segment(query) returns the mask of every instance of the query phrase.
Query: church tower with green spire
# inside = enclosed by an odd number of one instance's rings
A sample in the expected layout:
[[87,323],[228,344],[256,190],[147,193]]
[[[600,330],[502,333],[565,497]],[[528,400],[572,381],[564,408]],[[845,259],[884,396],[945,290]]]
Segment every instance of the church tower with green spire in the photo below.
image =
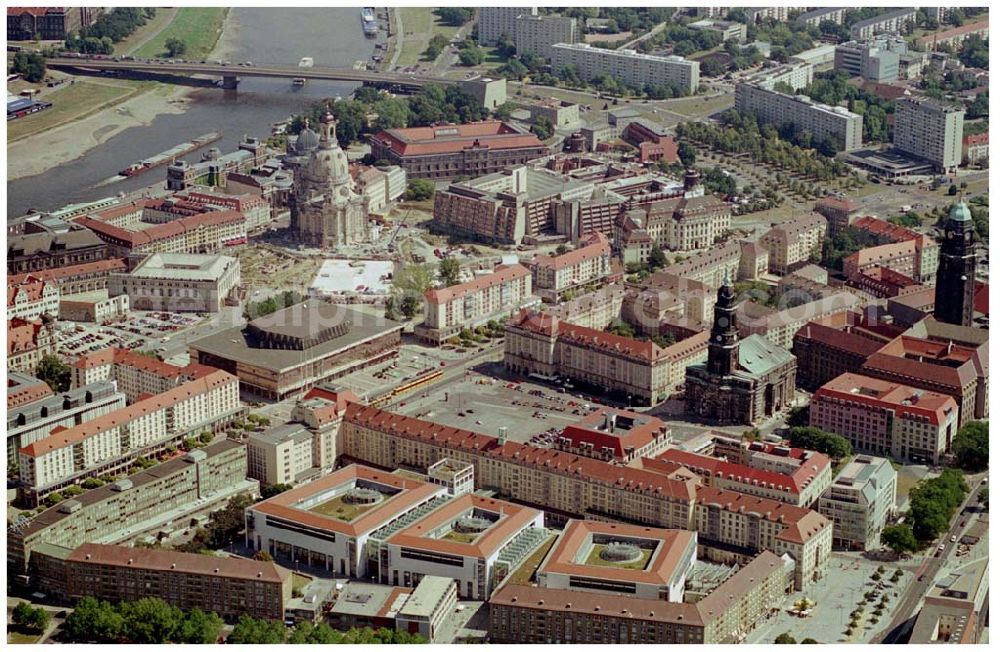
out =
[[969,208],[962,200],[952,207],[945,231],[945,238],[941,247],[936,280],[934,316],[938,321],[963,326],[972,326],[975,283],[976,261],[974,239],[974,227]]

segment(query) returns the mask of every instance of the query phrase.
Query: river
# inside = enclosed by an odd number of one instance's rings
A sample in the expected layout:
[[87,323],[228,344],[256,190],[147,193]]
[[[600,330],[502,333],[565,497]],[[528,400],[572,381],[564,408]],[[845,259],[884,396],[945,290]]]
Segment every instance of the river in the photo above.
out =
[[[99,199],[135,190],[165,179],[166,169],[162,167],[123,181],[103,183],[129,164],[211,131],[222,131],[223,138],[210,146],[220,147],[223,152],[233,151],[244,134],[267,138],[272,124],[300,111],[319,98],[348,97],[357,83],[309,81],[305,87],[295,88],[285,79],[249,78],[241,80],[238,92],[228,92],[217,89],[196,89],[187,94],[190,101],[184,113],[159,115],[150,125],[126,130],[89,151],[82,157],[37,175],[8,182],[8,216],[18,216],[30,209],[53,210],[70,203]],[[227,47],[224,57],[234,62],[252,61],[256,64],[296,65],[302,57],[312,57],[316,66],[350,67],[360,60],[368,60],[374,51],[374,40],[364,38],[358,8],[299,8],[289,11],[278,9],[238,7],[232,9],[227,20]],[[207,147],[184,156],[189,161],[198,161]]]

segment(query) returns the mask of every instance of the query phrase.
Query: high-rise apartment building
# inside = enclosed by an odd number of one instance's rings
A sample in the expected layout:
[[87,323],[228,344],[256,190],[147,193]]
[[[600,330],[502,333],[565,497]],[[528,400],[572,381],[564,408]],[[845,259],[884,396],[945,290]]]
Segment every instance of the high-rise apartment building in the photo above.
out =
[[479,9],[478,20],[478,41],[480,45],[490,46],[495,45],[500,36],[505,35],[513,39],[515,38],[517,18],[522,15],[537,16],[537,8],[532,7],[508,6],[489,7],[484,6]]
[[515,30],[514,39],[518,55],[529,54],[551,59],[553,45],[559,43],[573,44],[582,39],[581,30],[576,18],[572,18],[556,15],[538,16],[530,15],[519,15],[515,20]]
[[956,172],[962,160],[962,144],[965,110],[961,106],[951,104],[927,97],[909,97],[898,98],[895,105],[895,121],[893,145],[896,149],[932,163],[937,171],[947,174]]

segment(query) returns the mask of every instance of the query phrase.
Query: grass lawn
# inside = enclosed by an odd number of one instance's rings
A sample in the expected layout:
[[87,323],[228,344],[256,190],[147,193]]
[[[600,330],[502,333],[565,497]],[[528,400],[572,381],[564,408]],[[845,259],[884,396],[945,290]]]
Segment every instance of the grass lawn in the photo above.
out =
[[698,117],[711,115],[724,110],[733,106],[734,100],[732,95],[721,95],[712,97],[692,97],[679,99],[671,101],[664,104],[664,108],[675,113],[691,117]]
[[346,503],[343,499],[343,495],[320,504],[310,509],[309,511],[348,522],[352,521],[361,514],[371,509],[374,505],[366,505]]
[[458,543],[467,544],[472,543],[477,538],[477,534],[473,533],[461,533],[453,530],[444,535],[440,539],[453,541]]
[[118,43],[114,47],[114,54],[119,55],[127,54],[141,44],[145,39],[161,30],[170,23],[176,12],[176,9],[159,8],[155,16],[151,19],[142,27],[137,30],[132,34]]
[[396,64],[403,66],[412,65],[421,61],[423,52],[431,38],[436,34],[441,34],[450,40],[460,28],[442,24],[433,13],[433,7],[405,7],[400,9],[403,28],[403,44]]
[[166,55],[165,44],[168,39],[175,38],[182,40],[187,44],[187,52],[181,57],[187,60],[200,60],[206,58],[214,47],[221,33],[222,24],[228,9],[216,7],[184,7],[179,10],[170,25],[159,34],[136,51],[135,56],[141,58],[149,58]]
[[514,585],[530,585],[535,572],[557,539],[557,536],[553,535],[545,542],[512,573],[509,577],[508,582]]
[[922,480],[911,473],[899,472],[897,475],[897,496],[909,495],[910,491]]
[[298,573],[292,572],[292,585],[293,591],[297,589],[297,590],[301,591],[314,580],[312,577]]
[[41,636],[38,634],[30,634],[13,631],[8,631],[8,644],[35,644]]
[[134,95],[144,91],[145,87],[134,83],[124,82],[111,83],[91,81],[77,81],[42,97],[54,105],[49,109],[15,120],[8,123],[8,142],[13,141],[51,129],[64,123],[81,118],[110,104],[117,104]]
[[641,549],[641,556],[639,560],[627,563],[623,563],[608,561],[600,557],[600,553],[604,550],[605,544],[595,544],[589,553],[585,563],[588,565],[636,570],[642,570],[646,568],[653,551],[652,549],[644,548]]

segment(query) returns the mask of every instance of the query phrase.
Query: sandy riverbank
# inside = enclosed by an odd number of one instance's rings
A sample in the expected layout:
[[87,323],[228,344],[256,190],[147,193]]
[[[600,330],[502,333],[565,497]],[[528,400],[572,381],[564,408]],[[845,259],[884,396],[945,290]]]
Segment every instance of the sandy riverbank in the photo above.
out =
[[80,158],[91,149],[132,127],[149,125],[158,115],[183,113],[187,103],[185,97],[191,88],[177,87],[169,89],[156,89],[94,114],[81,120],[71,122],[47,131],[7,144],[7,177],[8,181],[39,174],[53,167]]
[[[7,181],[40,174],[56,166],[75,160],[129,128],[149,125],[158,115],[183,113],[188,103],[187,96],[197,88],[163,85],[117,105],[97,112],[81,120],[73,121],[50,130],[9,143],[7,147]],[[235,24],[230,9],[223,24],[223,31],[212,53],[212,58],[223,58],[236,47],[239,26]]]

